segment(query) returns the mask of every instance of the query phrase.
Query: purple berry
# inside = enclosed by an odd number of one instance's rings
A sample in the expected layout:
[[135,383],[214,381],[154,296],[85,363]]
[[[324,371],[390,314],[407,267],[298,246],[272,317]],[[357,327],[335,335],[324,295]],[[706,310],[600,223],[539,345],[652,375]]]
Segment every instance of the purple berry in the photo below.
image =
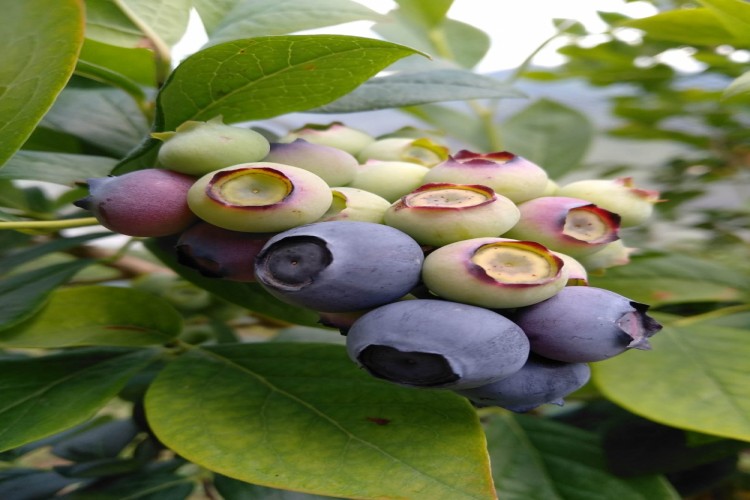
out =
[[256,259],[255,270],[257,281],[271,294],[287,303],[323,312],[344,312],[370,308],[394,301],[407,294],[419,281],[423,257],[422,249],[412,238],[400,231],[385,225],[356,221],[325,221],[301,226],[281,233],[271,238]]
[[254,271],[254,262],[255,258],[272,234],[231,231],[205,222],[199,222],[182,233],[175,246],[178,262],[183,265],[196,269],[204,276],[242,282],[255,282]]
[[183,230],[196,220],[186,201],[188,191],[195,181],[193,177],[172,171],[160,169],[148,169],[131,172],[120,176],[87,179],[90,195],[74,204],[90,211],[104,227],[121,234],[139,237],[155,237],[171,235]]
[[498,406],[516,412],[526,412],[544,404],[563,404],[562,398],[585,385],[590,377],[590,367],[585,363],[567,363],[548,359],[532,354],[524,366],[517,372],[502,380],[479,387],[456,391],[466,397],[479,407]]
[[522,330],[510,320],[488,309],[454,302],[428,299],[411,299],[387,304],[368,312],[354,322],[347,334],[347,350],[350,358],[374,376],[402,385],[429,388],[449,388],[454,389],[476,387],[505,378],[520,370],[528,358],[529,344]]
[[599,288],[583,286],[565,287],[553,297],[539,303],[519,309],[513,320],[524,330],[531,344],[531,350],[535,353],[548,358],[566,362],[592,362],[610,358],[630,348],[651,349],[648,339],[661,329],[661,325],[645,313],[650,306],[635,302],[614,292]]

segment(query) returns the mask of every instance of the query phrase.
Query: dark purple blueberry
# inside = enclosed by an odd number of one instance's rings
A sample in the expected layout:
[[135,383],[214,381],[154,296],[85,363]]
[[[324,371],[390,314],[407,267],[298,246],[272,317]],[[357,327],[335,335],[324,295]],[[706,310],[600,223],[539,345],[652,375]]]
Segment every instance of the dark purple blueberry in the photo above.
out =
[[255,282],[254,271],[254,259],[272,235],[260,233],[250,233],[231,231],[205,222],[201,222],[192,226],[181,234],[175,246],[178,262],[183,265],[196,269],[204,276],[242,282]]
[[197,219],[188,207],[186,199],[188,191],[195,181],[193,177],[168,170],[158,169],[147,169],[127,173],[120,176],[87,179],[90,195],[74,204],[91,211],[100,224],[111,230],[125,235],[141,237],[155,237],[175,234],[185,229]]
[[462,389],[480,386],[505,378],[520,370],[529,356],[529,343],[522,330],[509,319],[485,308],[447,301],[424,299],[412,299],[387,304],[366,313],[354,322],[347,334],[347,350],[350,358],[374,376],[398,384],[417,387]]
[[562,398],[585,385],[590,377],[590,367],[585,363],[567,363],[548,359],[532,354],[524,366],[517,372],[502,380],[479,387],[456,391],[466,397],[479,407],[498,406],[516,412],[526,412],[544,404],[563,404]]
[[551,298],[536,304],[518,309],[513,319],[524,331],[530,340],[532,352],[548,358],[568,362],[590,362],[603,360],[621,353],[630,348],[651,349],[648,339],[661,329],[661,325],[645,313],[650,306],[636,302],[609,290],[585,286],[564,287]]
[[391,227],[374,223],[354,221],[326,221],[300,226],[278,234],[271,238],[256,259],[255,268],[256,279],[269,293],[287,303],[323,312],[347,312],[371,308],[394,301],[405,295],[419,282],[423,257],[422,249],[411,237]]

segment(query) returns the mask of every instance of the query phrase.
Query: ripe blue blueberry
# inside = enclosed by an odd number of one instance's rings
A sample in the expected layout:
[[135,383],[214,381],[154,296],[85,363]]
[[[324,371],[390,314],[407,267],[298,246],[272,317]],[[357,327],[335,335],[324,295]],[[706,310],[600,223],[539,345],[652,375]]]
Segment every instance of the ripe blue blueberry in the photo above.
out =
[[454,302],[428,299],[412,299],[387,304],[366,313],[354,322],[347,334],[347,350],[350,358],[374,376],[398,384],[417,387],[462,389],[480,386],[508,377],[522,368],[529,356],[529,343],[522,330],[510,320],[493,311],[483,308]]
[[519,309],[513,319],[524,330],[531,344],[531,350],[535,353],[548,358],[566,362],[592,362],[610,358],[630,348],[651,349],[648,339],[661,329],[661,325],[645,313],[650,306],[636,302],[609,290],[585,286],[565,287],[547,300]]
[[276,235],[269,240],[256,259],[255,270],[257,281],[271,294],[287,303],[323,312],[344,312],[370,308],[394,301],[407,294],[419,282],[423,256],[422,248],[412,238],[400,231],[385,225],[358,221],[324,221],[294,228]]
[[474,388],[455,391],[471,400],[478,407],[497,406],[519,413],[526,412],[544,404],[563,404],[562,398],[585,385],[590,377],[590,367],[585,363],[567,363],[548,359],[532,354],[524,366],[517,372],[502,380]]

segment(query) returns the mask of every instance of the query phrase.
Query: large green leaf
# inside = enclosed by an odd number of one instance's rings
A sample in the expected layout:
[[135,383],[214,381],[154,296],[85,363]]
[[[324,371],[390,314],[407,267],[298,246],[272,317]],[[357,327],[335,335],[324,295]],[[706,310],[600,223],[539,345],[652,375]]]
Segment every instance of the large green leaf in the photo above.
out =
[[486,431],[493,473],[499,497],[504,500],[574,500],[585,499],[652,500],[676,500],[680,498],[667,481],[657,475],[626,479],[616,477],[607,471],[601,447],[596,435],[546,419],[520,415],[494,414],[489,420]]
[[144,245],[158,258],[182,277],[188,281],[230,302],[243,307],[259,315],[299,325],[319,326],[319,317],[316,312],[286,304],[273,297],[257,283],[246,283],[205,277],[192,268],[179,264],[173,251],[174,241],[164,238],[147,240]]
[[389,76],[374,78],[366,82],[352,92],[337,100],[314,110],[311,112],[342,113],[409,106],[445,101],[456,101],[478,99],[495,99],[511,97],[522,97],[524,94],[506,83],[494,78],[478,74],[465,70],[455,70],[445,69],[432,71],[399,73]]
[[17,179],[41,181],[70,186],[77,182],[82,182],[89,178],[103,177],[109,174],[116,164],[116,160],[111,157],[21,150],[8,160],[5,167],[0,172],[0,179],[18,180]]
[[408,113],[444,132],[449,136],[459,139],[472,146],[477,151],[492,151],[492,145],[481,122],[472,114],[451,107],[433,104],[407,107],[402,110]]
[[[16,249],[7,253],[0,254],[0,276],[15,270],[19,266],[50,254],[63,251],[70,249],[97,238],[110,236],[113,234],[108,231],[102,231],[56,239],[42,243],[38,243],[33,246]],[[10,250],[14,245],[9,242],[0,241],[0,245],[5,250]],[[5,232],[0,234],[13,234]]]
[[136,103],[129,95],[119,89],[102,87],[84,88],[69,87],[60,94],[54,106],[44,118],[42,124],[49,128],[70,134],[116,157],[122,156],[141,141],[148,132],[148,122]]
[[158,111],[162,119],[160,124],[164,130],[173,130],[187,120],[206,120],[222,115],[227,123],[268,118],[290,112],[307,110],[327,103],[349,92],[393,62],[417,51],[406,47],[373,39],[336,35],[296,35],[263,37],[227,42],[201,51],[186,59],[172,74],[158,96]]
[[145,399],[148,422],[161,441],[185,458],[214,471],[241,480],[274,487],[347,498],[411,498],[494,499],[483,434],[476,415],[466,400],[446,391],[429,391],[398,387],[371,377],[351,363],[342,347],[322,344],[261,344],[227,345],[192,350],[162,370],[150,387]]
[[633,412],[651,420],[671,426],[750,442],[750,344],[747,330],[700,323],[682,324],[675,316],[653,315],[664,324],[664,329],[652,338],[653,351],[630,351],[604,362],[594,363],[592,369],[595,384],[607,398]]
[[312,2],[305,0],[253,0],[239,2],[226,16],[211,34],[209,42],[213,44],[236,39],[273,35],[283,35],[300,31],[325,27],[358,20],[376,20],[382,18],[380,14],[358,3],[348,0],[319,0]]
[[84,260],[76,260],[70,262],[48,266],[17,274],[11,275],[0,280],[0,331],[11,327],[27,319],[37,312],[44,304],[53,290],[59,286],[64,284],[76,274],[92,263],[92,261]]
[[71,76],[83,41],[84,21],[83,6],[81,0],[30,0],[22,2],[9,2],[4,4],[2,27],[0,31],[0,51],[3,55],[3,62],[0,70],[0,166],[27,140],[39,121],[52,105],[56,97]]
[[738,300],[742,295],[742,290],[747,290],[749,285],[745,277],[734,269],[713,261],[674,253],[668,254],[651,254],[633,257],[629,265],[607,269],[603,276],[590,276],[590,283],[595,286],[609,289],[634,300],[654,306],[687,302],[726,301]]
[[214,477],[214,486],[225,500],[331,500],[330,496],[325,497],[292,491],[270,488],[236,480],[228,477],[216,474]]
[[82,286],[54,291],[48,302],[40,312],[28,320],[0,333],[0,348],[53,348],[96,345],[111,346],[143,346],[168,343],[180,333],[182,326],[182,317],[167,301],[152,294],[129,288],[97,286]]
[[193,5],[200,17],[206,31],[209,37],[213,32],[218,27],[231,9],[239,3],[246,0],[193,0]]
[[734,35],[734,40],[728,40],[725,42],[733,45],[737,45],[741,47],[750,48],[750,3],[743,0],[698,0],[702,5],[714,13],[717,18],[723,23],[727,30]]
[[662,12],[653,16],[637,19],[632,19],[621,23],[621,25],[639,29],[645,31],[648,36],[653,39],[693,45],[718,45],[731,43],[734,37],[711,11],[705,8],[695,8],[691,9],[680,9]]
[[591,142],[594,132],[593,126],[586,116],[576,110],[555,101],[544,98],[533,103],[508,119],[502,127],[505,148],[536,163],[545,169],[552,178],[557,178],[577,167],[585,155]]
[[113,348],[108,350],[98,349],[81,349],[54,355],[21,359],[5,359],[0,362],[0,393],[4,396],[0,400],[0,452],[53,434],[82,422],[89,418],[115,395],[132,375],[153,360],[157,353],[149,350],[137,351]]

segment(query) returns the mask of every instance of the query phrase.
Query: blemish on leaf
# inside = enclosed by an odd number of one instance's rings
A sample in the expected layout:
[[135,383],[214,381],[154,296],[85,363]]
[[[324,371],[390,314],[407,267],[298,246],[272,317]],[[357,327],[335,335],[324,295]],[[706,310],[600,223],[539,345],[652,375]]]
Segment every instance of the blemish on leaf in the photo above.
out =
[[391,420],[389,419],[378,417],[366,417],[366,419],[376,424],[377,425],[381,425],[381,426],[389,424]]

